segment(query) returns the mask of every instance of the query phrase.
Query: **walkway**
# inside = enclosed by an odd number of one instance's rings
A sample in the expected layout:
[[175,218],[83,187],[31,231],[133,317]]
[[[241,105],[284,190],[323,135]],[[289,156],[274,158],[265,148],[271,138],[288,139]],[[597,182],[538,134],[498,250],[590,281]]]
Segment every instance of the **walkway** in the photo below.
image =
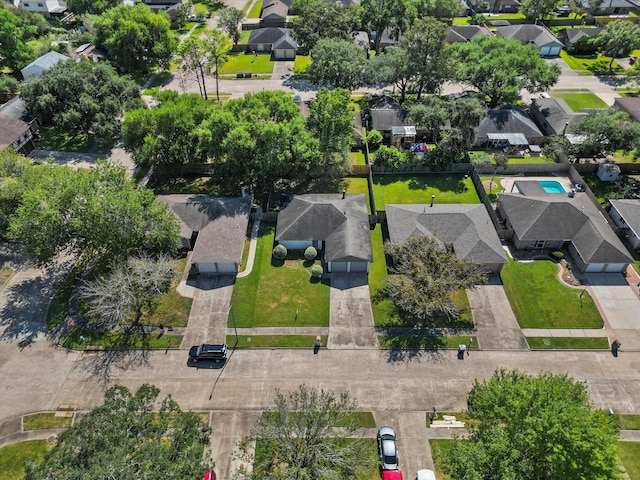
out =
[[332,273],[330,283],[330,321],[328,349],[377,349],[379,346],[374,326],[373,313],[371,307],[367,273],[359,273],[344,274]]

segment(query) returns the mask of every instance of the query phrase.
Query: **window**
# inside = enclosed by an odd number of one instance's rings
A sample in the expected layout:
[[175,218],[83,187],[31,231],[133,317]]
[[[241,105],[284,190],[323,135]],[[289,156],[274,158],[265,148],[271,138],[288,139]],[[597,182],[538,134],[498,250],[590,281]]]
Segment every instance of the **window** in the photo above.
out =
[[40,8],[44,8],[44,4],[43,3],[39,3],[36,5]]
[[536,241],[534,249],[535,248],[544,248],[546,245],[546,241],[544,240],[539,240],[537,241]]

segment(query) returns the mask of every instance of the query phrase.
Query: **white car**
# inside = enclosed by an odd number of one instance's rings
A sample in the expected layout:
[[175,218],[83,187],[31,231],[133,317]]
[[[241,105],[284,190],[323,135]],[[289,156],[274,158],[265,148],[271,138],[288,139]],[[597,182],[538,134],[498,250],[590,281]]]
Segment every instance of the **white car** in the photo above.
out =
[[398,470],[398,462],[399,464],[397,447],[396,436],[394,429],[388,426],[384,426],[379,429],[377,437],[379,455],[383,470]]
[[417,480],[436,480],[435,473],[431,470],[426,469],[422,469],[418,471],[417,470],[416,479]]

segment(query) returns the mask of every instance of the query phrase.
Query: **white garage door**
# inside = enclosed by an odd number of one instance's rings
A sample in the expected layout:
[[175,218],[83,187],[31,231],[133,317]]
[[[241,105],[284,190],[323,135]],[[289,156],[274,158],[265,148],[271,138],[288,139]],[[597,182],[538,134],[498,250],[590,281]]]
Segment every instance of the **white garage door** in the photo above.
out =
[[285,57],[285,51],[280,49],[276,49],[275,51],[274,49],[274,55],[275,59],[284,59]]
[[550,53],[550,47],[541,47],[540,50],[540,55],[544,56],[548,56]]
[[350,267],[350,272],[367,272],[367,262],[351,262]]
[[606,267],[605,272],[609,273],[610,272],[618,273],[623,271],[625,266],[624,264],[608,264]]
[[290,59],[294,59],[295,57],[295,51],[293,50],[285,50],[285,58]]
[[585,270],[585,272],[602,272],[605,267],[606,264],[596,263],[592,264],[589,264]]
[[330,265],[329,271],[332,272],[340,272],[344,273],[347,272],[348,262],[332,262],[328,265]]

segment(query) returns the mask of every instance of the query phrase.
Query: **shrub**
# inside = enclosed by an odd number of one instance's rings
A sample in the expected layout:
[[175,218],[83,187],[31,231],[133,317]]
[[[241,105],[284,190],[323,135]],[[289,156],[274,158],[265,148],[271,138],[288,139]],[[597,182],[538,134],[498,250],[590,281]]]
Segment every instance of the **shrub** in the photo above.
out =
[[273,257],[277,259],[278,260],[284,260],[287,256],[288,252],[286,247],[284,245],[278,244],[273,250]]
[[304,254],[304,258],[309,261],[310,261],[314,260],[317,256],[317,251],[313,246],[309,246],[305,251]]
[[561,251],[554,251],[550,253],[551,257],[557,260],[560,260],[564,258],[564,253]]
[[312,277],[316,278],[320,278],[321,277],[323,273],[323,269],[321,265],[313,265],[311,269],[311,273]]
[[403,155],[398,149],[394,147],[390,147],[382,146],[376,153],[373,159],[373,164],[376,166],[380,166],[386,169],[393,170],[397,168],[402,164],[403,160]]
[[377,130],[373,129],[374,130],[369,131],[366,137],[366,140],[369,145],[370,148],[375,149],[379,147],[383,140],[383,137],[381,133]]
[[571,263],[567,261],[565,266],[566,266],[567,269],[570,270],[572,269],[572,265]]

